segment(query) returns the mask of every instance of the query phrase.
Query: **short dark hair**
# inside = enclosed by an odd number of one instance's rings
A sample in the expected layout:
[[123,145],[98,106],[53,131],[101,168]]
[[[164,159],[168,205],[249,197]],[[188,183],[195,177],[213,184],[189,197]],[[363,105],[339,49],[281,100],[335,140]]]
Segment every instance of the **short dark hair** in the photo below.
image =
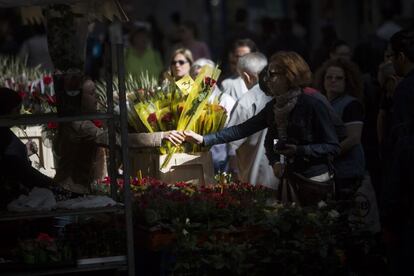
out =
[[410,62],[414,62],[414,31],[411,29],[406,29],[398,32],[393,35],[390,40],[392,50],[393,50],[395,54],[402,52],[408,58]]
[[236,48],[243,47],[247,47],[249,48],[251,52],[257,52],[258,50],[256,43],[252,40],[248,38],[244,39],[237,39],[237,40],[233,42],[232,48],[232,52],[234,52]]
[[346,41],[338,39],[339,40],[335,40],[330,46],[329,53],[334,53],[337,49],[338,48],[341,46],[346,46],[350,47],[348,43]]
[[0,116],[6,115],[10,114],[13,110],[15,108],[19,106],[22,102],[22,100],[18,93],[11,89],[4,87],[0,87]]

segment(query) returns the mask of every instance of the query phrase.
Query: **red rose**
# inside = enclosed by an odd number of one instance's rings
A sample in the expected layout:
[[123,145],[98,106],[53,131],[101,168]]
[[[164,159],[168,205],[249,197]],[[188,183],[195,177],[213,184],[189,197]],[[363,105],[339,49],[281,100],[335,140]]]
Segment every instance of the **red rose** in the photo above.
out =
[[39,233],[37,239],[39,241],[53,242],[55,240],[51,237],[46,233]]
[[58,127],[58,123],[56,122],[48,122],[47,124],[47,128],[50,129],[57,129]]
[[27,93],[23,91],[18,92],[19,95],[22,100],[23,100],[27,97]]
[[92,120],[92,121],[97,128],[102,128],[103,126],[103,122],[100,120]]
[[161,119],[162,122],[171,122],[173,118],[173,114],[170,112],[169,112],[165,114]]
[[51,76],[47,75],[45,77],[44,75],[43,82],[46,86],[47,85],[51,84],[53,80]]
[[157,121],[157,117],[155,112],[152,113],[148,116],[147,121],[150,123],[155,123]]
[[178,113],[181,114],[183,110],[183,106],[179,106],[178,109]]
[[211,86],[209,87],[213,87],[215,84],[216,82],[217,81],[209,77],[206,77],[204,81],[205,81],[205,84]]
[[56,103],[56,98],[55,96],[51,96],[47,94],[46,95],[48,104],[51,105],[55,105]]

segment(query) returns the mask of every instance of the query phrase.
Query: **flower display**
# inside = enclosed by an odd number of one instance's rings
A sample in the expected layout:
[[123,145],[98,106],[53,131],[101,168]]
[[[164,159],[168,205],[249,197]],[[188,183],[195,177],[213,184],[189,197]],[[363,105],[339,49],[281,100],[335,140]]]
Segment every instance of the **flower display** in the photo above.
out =
[[[152,250],[161,250],[172,253],[174,261],[166,268],[174,274],[201,275],[341,275],[351,268],[350,258],[356,253],[361,259],[373,257],[373,234],[353,230],[349,223],[341,202],[326,201],[314,206],[301,207],[295,204],[282,204],[275,199],[275,191],[259,185],[254,186],[247,183],[233,183],[226,179],[227,175],[223,174],[217,177],[218,183],[206,185],[196,185],[184,182],[166,183],[151,177],[139,177],[131,178],[131,186],[134,198],[133,205],[136,238],[140,245]],[[110,181],[106,178],[101,185],[107,185]],[[123,186],[122,181],[118,181],[119,186]],[[354,252],[360,248],[364,252]]]
[[7,57],[0,57],[0,84],[3,86],[18,92],[22,100],[22,108],[21,113],[27,113],[31,114],[36,113],[43,113],[56,112],[56,98],[54,90],[53,79],[50,73],[41,70],[40,67],[30,68],[27,67],[26,63],[18,59]]
[[61,263],[71,261],[72,259],[72,251],[69,245],[51,236],[47,233],[42,232],[37,234],[37,237],[34,239],[22,240],[19,244],[19,249],[18,256],[22,258],[23,263],[32,265],[39,264]]
[[[171,78],[167,78],[161,85],[147,74],[142,74],[140,78],[136,79],[131,75],[127,75],[125,84],[127,97],[128,119],[129,125],[137,132],[153,132],[173,130],[192,130],[202,134],[206,134],[218,131],[222,129],[227,118],[226,110],[218,104],[218,99],[208,104],[208,100],[220,74],[220,69],[204,66],[197,77],[194,81],[190,76],[186,76],[176,82]],[[168,163],[173,153],[178,152],[198,152],[208,150],[198,145],[184,145],[177,147],[172,146],[171,142],[166,142],[159,149],[159,153],[169,155],[162,166],[163,167]],[[106,106],[106,85],[101,81],[97,86],[101,106]],[[114,80],[113,87],[116,101],[119,88],[118,82]]]

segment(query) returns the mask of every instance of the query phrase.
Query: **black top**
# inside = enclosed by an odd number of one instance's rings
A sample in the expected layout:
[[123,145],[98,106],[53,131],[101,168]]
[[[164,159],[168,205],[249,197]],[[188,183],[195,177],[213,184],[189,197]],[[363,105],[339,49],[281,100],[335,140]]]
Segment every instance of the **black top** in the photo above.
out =
[[[288,127],[287,131],[288,135],[288,143],[297,145],[297,153],[292,163],[293,171],[302,174],[307,177],[317,176],[330,170],[329,159],[339,153],[340,149],[339,142],[335,130],[334,124],[327,108],[321,101],[314,97],[302,93],[299,97],[296,105],[290,114]],[[271,100],[260,113],[241,124],[224,129],[222,131],[204,136],[204,144],[208,146],[221,143],[225,143],[240,139],[251,135],[263,129],[268,128],[268,132],[265,141],[266,154],[269,160],[270,165],[273,165],[276,161],[280,160],[280,156],[273,151],[273,139],[277,138],[278,136],[274,118],[273,107],[276,100]]]
[[361,121],[359,122],[364,122],[364,109],[362,104],[358,101],[353,101],[345,107],[343,113],[342,120],[345,124],[350,122]]
[[397,127],[402,124],[407,123],[413,120],[414,116],[414,69],[409,72],[401,82],[397,85],[394,95],[393,106],[392,110],[393,114],[392,125],[393,128]]

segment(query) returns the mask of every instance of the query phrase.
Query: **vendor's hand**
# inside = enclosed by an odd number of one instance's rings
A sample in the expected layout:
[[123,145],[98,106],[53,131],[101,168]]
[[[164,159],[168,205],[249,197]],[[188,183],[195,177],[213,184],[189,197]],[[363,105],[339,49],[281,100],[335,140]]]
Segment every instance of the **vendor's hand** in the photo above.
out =
[[202,144],[203,142],[203,136],[196,133],[192,131],[184,131],[185,139],[188,142],[198,144]]
[[281,164],[280,162],[276,162],[273,166],[273,170],[274,174],[277,178],[281,178],[283,175],[285,171],[285,164]]
[[276,151],[277,154],[280,154],[289,157],[291,157],[295,155],[297,150],[297,146],[293,144],[286,144],[284,148]]
[[27,153],[29,157],[38,152],[38,147],[36,143],[31,140],[30,140],[25,144],[27,149]]
[[172,131],[163,132],[163,135],[162,139],[165,140],[170,141],[173,145],[177,146],[181,144],[185,141],[185,136],[183,132],[181,131],[172,130]]

